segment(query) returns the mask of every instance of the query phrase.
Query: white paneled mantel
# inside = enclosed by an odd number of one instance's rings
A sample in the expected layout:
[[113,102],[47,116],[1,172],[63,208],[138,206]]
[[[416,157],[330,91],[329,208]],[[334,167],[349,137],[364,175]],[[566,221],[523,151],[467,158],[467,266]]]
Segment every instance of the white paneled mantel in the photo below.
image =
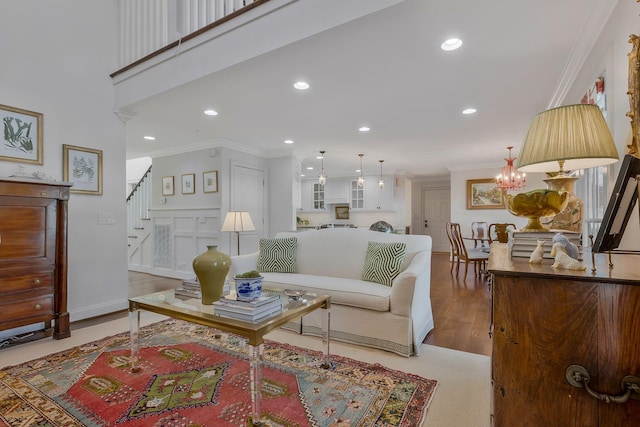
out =
[[[163,53],[133,68],[114,76],[115,94],[115,110],[128,111],[134,104],[152,96],[297,41],[406,0],[325,0],[319,1],[297,0],[271,0],[195,38],[180,44],[174,49]],[[167,44],[179,39],[178,27],[190,28],[189,23],[166,22],[159,31],[157,25],[137,26],[139,33],[121,34],[125,38],[147,40],[157,37],[165,37]],[[157,9],[157,5],[149,5],[147,1],[131,0],[133,10],[145,16],[155,16],[159,19],[177,20],[176,14],[167,9],[150,15],[144,11],[144,4]],[[164,2],[166,9],[176,8],[175,1]],[[192,9],[193,19],[198,20],[197,9]]]

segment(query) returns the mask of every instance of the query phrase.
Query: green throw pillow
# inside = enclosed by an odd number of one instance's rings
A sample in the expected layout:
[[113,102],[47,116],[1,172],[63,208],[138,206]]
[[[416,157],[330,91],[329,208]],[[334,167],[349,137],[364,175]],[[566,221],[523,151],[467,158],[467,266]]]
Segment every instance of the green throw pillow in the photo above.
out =
[[259,248],[259,255],[257,267],[259,272],[297,273],[296,259],[297,237],[286,238],[260,239]]
[[406,254],[406,244],[397,242],[391,243],[374,242],[369,241],[365,261],[361,277],[361,280],[379,283],[384,285],[391,286],[394,278],[401,272],[401,268]]

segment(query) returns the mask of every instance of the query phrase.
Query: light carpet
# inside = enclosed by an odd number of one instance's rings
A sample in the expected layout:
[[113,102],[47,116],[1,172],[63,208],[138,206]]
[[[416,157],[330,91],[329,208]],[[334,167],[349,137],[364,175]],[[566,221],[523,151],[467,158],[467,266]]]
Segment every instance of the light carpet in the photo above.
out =
[[[490,423],[490,357],[430,346],[422,345],[420,357],[404,358],[390,353],[332,341],[331,353],[370,363],[378,363],[389,368],[437,380],[438,389],[429,407],[423,426],[434,427],[488,427]],[[96,340],[100,338],[128,330],[128,319],[124,317],[115,320],[74,330],[71,337],[63,340],[44,339],[6,349],[0,350],[0,367],[14,365]],[[302,336],[285,331],[277,330],[268,335],[268,339],[315,350],[322,350],[322,342],[318,338]],[[165,319],[152,313],[142,312],[143,325]]]

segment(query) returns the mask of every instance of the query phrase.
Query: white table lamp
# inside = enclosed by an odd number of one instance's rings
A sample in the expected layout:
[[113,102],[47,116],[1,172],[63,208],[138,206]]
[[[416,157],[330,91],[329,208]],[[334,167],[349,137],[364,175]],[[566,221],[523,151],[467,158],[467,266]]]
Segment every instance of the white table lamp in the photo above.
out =
[[226,215],[221,231],[226,232],[236,232],[237,236],[237,245],[238,255],[240,255],[240,242],[239,233],[246,231],[254,231],[255,229],[254,225],[251,219],[249,212],[243,211],[229,211]]

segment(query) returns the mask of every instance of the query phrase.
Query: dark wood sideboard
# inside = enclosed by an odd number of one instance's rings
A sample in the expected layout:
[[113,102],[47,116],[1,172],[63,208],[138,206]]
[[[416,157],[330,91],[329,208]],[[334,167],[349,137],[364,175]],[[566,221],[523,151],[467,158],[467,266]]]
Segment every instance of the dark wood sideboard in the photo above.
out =
[[622,395],[627,388],[621,384],[625,376],[640,377],[640,255],[613,255],[614,267],[610,271],[606,254],[596,254],[596,272],[592,273],[591,254],[585,254],[586,271],[553,270],[550,266],[554,260],[545,260],[541,265],[530,265],[527,258],[510,258],[504,246],[494,244],[489,264],[493,282],[492,287],[492,425],[497,427],[518,426],[640,426],[640,394],[633,393],[627,403],[607,403],[590,396],[584,387],[573,387],[566,377],[567,368],[573,364],[585,367],[590,377],[588,385],[591,390],[613,396]]
[[0,183],[0,331],[43,322],[44,328],[32,335],[36,337],[53,335],[57,339],[70,337],[69,315],[67,311],[67,212],[70,183],[54,182],[26,179],[1,178]]

